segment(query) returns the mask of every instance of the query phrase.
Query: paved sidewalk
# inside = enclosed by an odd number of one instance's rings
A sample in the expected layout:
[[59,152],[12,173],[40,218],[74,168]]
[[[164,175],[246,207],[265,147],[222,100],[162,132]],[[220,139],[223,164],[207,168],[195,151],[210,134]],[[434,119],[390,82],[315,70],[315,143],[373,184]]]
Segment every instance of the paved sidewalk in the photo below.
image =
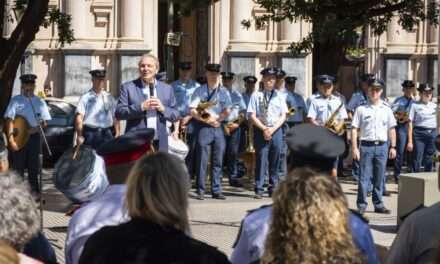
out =
[[[262,205],[272,202],[268,197],[258,200],[253,199],[253,192],[239,188],[232,188],[225,186],[224,192],[227,197],[224,201],[210,199],[208,194],[205,201],[200,201],[190,198],[190,216],[191,230],[194,237],[217,247],[229,256],[232,251],[232,245],[236,238],[241,221],[248,210],[257,208]],[[44,208],[44,232],[56,250],[57,256],[60,263],[64,263],[64,246],[65,236],[69,218],[64,215],[70,205],[69,201],[60,193],[56,190],[51,182],[51,170],[45,170],[44,185],[44,198],[46,201]],[[392,193],[392,197],[384,197],[386,206],[392,211],[392,214],[386,215],[375,214],[371,205],[371,200],[366,214],[370,220],[370,224],[376,244],[387,247],[390,246],[395,236],[396,226],[397,202],[397,185],[389,183],[387,187]],[[342,178],[341,182],[349,203],[351,209],[356,207],[356,199],[357,185],[353,182]],[[190,193],[190,197],[194,197],[194,193]]]

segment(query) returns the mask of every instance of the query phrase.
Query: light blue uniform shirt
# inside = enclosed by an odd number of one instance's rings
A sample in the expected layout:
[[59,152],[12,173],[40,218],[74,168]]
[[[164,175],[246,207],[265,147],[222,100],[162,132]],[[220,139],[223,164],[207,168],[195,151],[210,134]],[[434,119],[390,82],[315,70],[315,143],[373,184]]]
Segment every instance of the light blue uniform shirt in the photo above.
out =
[[419,101],[420,102],[417,102],[413,103],[410,109],[409,116],[410,121],[412,122],[414,127],[420,127],[434,129],[437,127],[436,114],[436,104],[432,102],[428,102],[428,104],[425,104]]
[[226,120],[227,121],[232,121],[236,120],[241,112],[245,112],[246,110],[246,105],[243,99],[241,94],[239,92],[232,90],[233,91],[229,91],[231,99],[232,104],[231,111],[229,115]]
[[[253,113],[256,113],[256,117],[265,125],[269,127],[275,126],[278,121],[283,114],[287,113],[287,107],[286,100],[281,97],[276,90],[273,90],[273,94],[270,100],[271,92],[261,91],[254,92],[251,97],[247,110],[248,116]],[[269,105],[265,106],[264,99],[265,95]]]
[[105,91],[101,91],[99,95],[91,88],[89,91],[80,97],[77,107],[76,112],[84,116],[83,123],[84,125],[95,128],[107,128],[113,126],[114,122],[114,116],[117,102],[111,94]]
[[9,103],[4,116],[6,118],[13,119],[17,116],[21,116],[25,118],[31,127],[37,127],[38,123],[37,119],[46,121],[51,119],[50,113],[48,108],[44,100],[36,96],[28,97],[21,95],[17,95],[13,97]]
[[316,92],[314,93],[308,97],[306,101],[307,110],[308,112],[308,108],[309,108],[312,101],[313,100],[318,97],[320,96],[319,92]]
[[404,112],[409,113],[411,106],[415,101],[413,98],[408,98],[404,96],[403,96],[396,98],[392,105],[392,108],[393,112]]
[[379,105],[373,105],[369,103],[368,104],[359,106],[355,111],[352,122],[352,127],[360,129],[360,134],[359,136],[360,140],[371,141],[388,141],[389,129],[390,129],[396,126],[396,121],[393,113],[389,105],[382,101]]
[[303,113],[306,113],[307,109],[306,104],[304,98],[300,95],[294,92],[289,92],[286,101],[288,108],[293,107],[296,109],[295,115],[288,117],[287,122],[303,122]]
[[241,94],[243,95],[242,96],[246,106],[246,110],[249,104],[250,100],[252,94],[249,94],[245,92]]
[[[209,101],[212,102],[217,102],[214,106],[208,109],[207,108],[207,112],[216,116],[217,116],[224,111],[231,108],[232,104],[230,95],[226,88],[219,86],[211,97]],[[208,100],[210,94],[214,91],[209,89],[206,83],[196,89],[193,94],[191,98],[191,102],[189,106],[191,108],[196,108],[200,102]]]
[[[325,99],[322,95],[320,95],[313,99],[312,99],[309,107],[307,117],[313,119],[320,125],[324,125],[326,122],[342,103],[343,104],[340,97],[332,95]],[[339,111],[338,115],[336,116],[336,120],[340,122],[347,118],[347,114],[344,104]]]
[[355,109],[361,105],[367,104],[368,103],[368,99],[366,95],[361,91],[356,91],[352,96],[347,106],[347,110],[354,113]]
[[190,114],[189,111],[189,105],[192,95],[196,89],[200,86],[200,84],[193,80],[189,80],[189,81],[185,83],[180,80],[175,80],[171,85],[174,91],[174,96],[175,94],[177,108],[181,116],[186,116]]

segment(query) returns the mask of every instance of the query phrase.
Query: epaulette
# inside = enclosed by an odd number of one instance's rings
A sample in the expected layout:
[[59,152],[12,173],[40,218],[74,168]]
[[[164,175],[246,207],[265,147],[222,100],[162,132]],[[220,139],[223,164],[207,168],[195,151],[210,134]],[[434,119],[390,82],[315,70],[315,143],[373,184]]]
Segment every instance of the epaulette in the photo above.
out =
[[390,103],[387,101],[383,100],[383,104],[386,106],[391,107]]
[[351,213],[357,216],[358,217],[364,222],[368,224],[369,222],[369,221],[366,217],[361,214],[356,210],[352,209],[349,209]]

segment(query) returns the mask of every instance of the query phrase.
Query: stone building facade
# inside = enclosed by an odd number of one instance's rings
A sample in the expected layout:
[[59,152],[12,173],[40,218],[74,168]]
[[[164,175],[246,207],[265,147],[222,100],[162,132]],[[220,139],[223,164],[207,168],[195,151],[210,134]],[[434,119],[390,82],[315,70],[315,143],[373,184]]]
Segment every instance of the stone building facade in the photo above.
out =
[[[42,28],[29,48],[27,57],[20,72],[32,71],[39,76],[37,82],[38,90],[49,85],[56,97],[75,98],[90,88],[89,70],[95,68],[105,68],[107,72],[107,89],[116,95],[121,82],[137,77],[137,61],[140,54],[150,52],[160,57],[163,71],[166,53],[163,39],[167,30],[167,1],[157,0],[50,0],[48,4],[72,15],[72,26],[74,30],[76,42],[61,48],[57,45],[56,27]],[[287,73],[298,77],[297,90],[306,97],[312,93],[312,54],[293,56],[286,50],[292,41],[298,41],[309,33],[312,25],[304,21],[272,23],[262,28],[257,28],[253,23],[248,30],[241,25],[241,20],[266,12],[250,0],[221,0],[208,7],[194,12],[188,17],[175,17],[174,32],[182,32],[182,40],[179,48],[174,48],[174,62],[181,60],[191,61],[195,64],[194,77],[202,74],[205,62],[220,62],[224,69],[238,73],[236,87],[242,87],[241,77],[248,74],[259,76],[260,69],[267,66],[278,66],[283,68]],[[404,79],[412,79],[418,82],[437,83],[437,61],[438,29],[423,21],[413,32],[404,32],[394,20],[388,27],[388,31],[380,36],[374,36],[367,30],[364,41],[368,52],[364,63],[357,68],[352,66],[344,67],[339,77],[340,81],[339,90],[349,98],[356,86],[358,72],[373,72],[387,81],[387,95],[392,97],[400,94],[400,82]]]

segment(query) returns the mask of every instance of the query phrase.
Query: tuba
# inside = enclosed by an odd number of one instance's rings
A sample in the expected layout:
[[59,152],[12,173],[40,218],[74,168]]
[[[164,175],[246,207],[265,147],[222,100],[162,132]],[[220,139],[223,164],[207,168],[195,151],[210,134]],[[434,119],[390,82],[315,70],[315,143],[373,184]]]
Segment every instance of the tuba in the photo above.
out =
[[245,113],[241,112],[238,117],[232,120],[227,122],[227,123],[223,125],[224,134],[227,136],[230,136],[231,133],[230,128],[231,125],[234,124],[234,123],[239,125],[240,124],[245,120]]
[[205,120],[209,119],[210,115],[210,114],[208,111],[210,108],[216,105],[216,101],[210,102],[212,101],[202,101],[197,105],[196,110],[199,114],[203,120]]
[[345,132],[346,126],[344,122],[338,122],[336,119],[336,118],[344,104],[341,101],[341,103],[338,107],[332,114],[329,119],[325,122],[324,126],[332,132],[340,136]]

